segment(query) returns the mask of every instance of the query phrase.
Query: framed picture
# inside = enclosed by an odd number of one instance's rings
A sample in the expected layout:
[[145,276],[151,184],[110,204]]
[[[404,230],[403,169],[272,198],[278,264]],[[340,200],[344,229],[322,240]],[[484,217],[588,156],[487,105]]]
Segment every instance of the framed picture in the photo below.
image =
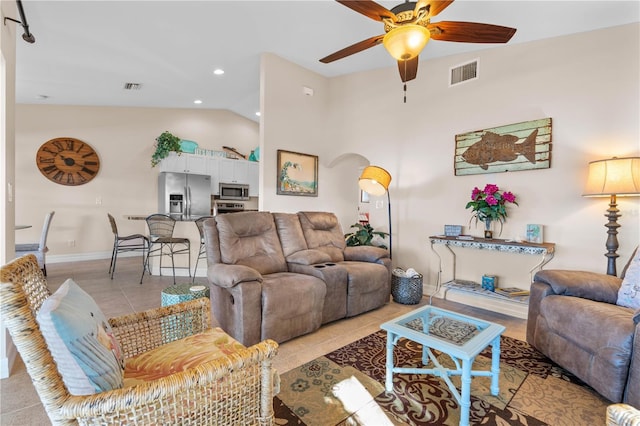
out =
[[277,150],[277,194],[282,195],[311,196],[318,196],[318,156],[288,151],[282,150]]
[[543,225],[539,224],[527,224],[526,229],[526,238],[528,242],[533,243],[543,243],[544,239],[543,234]]
[[512,124],[455,135],[455,145],[454,172],[456,176],[478,174],[550,168],[552,148],[552,118],[546,118],[531,121]]
[[370,202],[369,193],[365,192],[367,191],[360,190],[360,202],[363,203],[368,203]]

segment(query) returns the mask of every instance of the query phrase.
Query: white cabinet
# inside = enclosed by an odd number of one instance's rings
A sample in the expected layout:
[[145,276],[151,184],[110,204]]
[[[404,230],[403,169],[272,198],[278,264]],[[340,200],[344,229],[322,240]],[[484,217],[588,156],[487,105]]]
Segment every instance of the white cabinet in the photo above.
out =
[[250,189],[249,195],[253,197],[259,196],[259,163],[243,160],[228,159],[224,158],[198,155],[183,153],[179,155],[175,152],[171,152],[168,157],[162,160],[159,165],[160,172],[174,172],[181,173],[202,174],[211,176],[211,193],[215,195],[219,195],[219,183],[232,183],[245,184],[249,185]]
[[213,158],[208,158],[209,162],[209,173],[211,177],[211,193],[214,195],[219,195],[219,190],[220,174],[219,172],[222,159],[218,157],[211,157]]
[[221,159],[219,171],[219,176],[220,182],[227,183],[248,184],[248,161],[228,159]]
[[206,175],[210,174],[210,168],[208,164],[209,157],[201,156],[183,153],[179,155],[174,152],[170,152],[168,156],[161,161],[160,166],[160,172],[176,172],[181,173],[202,174]]

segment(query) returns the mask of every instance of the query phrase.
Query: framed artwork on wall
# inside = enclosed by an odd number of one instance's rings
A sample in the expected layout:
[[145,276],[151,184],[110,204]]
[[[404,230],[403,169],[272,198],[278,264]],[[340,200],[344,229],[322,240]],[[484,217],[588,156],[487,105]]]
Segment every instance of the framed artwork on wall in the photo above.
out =
[[550,168],[552,147],[552,118],[547,118],[535,120],[469,132],[455,136],[455,146],[454,171],[456,176],[478,174]]
[[318,156],[282,150],[277,150],[277,195],[318,196]]

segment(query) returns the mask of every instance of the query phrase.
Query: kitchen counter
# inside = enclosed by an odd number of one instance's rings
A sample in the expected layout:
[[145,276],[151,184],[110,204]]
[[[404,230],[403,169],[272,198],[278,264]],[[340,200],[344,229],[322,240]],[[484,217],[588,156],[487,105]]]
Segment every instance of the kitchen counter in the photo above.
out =
[[[204,216],[188,216],[176,215],[174,216],[170,216],[173,217],[176,221],[183,222],[192,222]],[[145,220],[149,216],[147,215],[124,215],[124,218],[128,220]]]

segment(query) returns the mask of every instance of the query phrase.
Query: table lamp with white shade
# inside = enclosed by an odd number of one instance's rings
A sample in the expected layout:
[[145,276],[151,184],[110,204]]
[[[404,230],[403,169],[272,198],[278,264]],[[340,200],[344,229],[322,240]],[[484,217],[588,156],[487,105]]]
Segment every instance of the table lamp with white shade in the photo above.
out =
[[614,157],[610,159],[593,161],[589,163],[589,171],[587,183],[583,196],[592,197],[610,196],[610,203],[606,216],[609,222],[603,226],[608,227],[606,245],[607,251],[605,255],[608,259],[607,275],[617,275],[616,268],[616,260],[619,256],[616,252],[619,246],[617,237],[619,225],[617,219],[621,216],[617,207],[617,196],[640,196],[640,157],[634,157],[620,158]]

